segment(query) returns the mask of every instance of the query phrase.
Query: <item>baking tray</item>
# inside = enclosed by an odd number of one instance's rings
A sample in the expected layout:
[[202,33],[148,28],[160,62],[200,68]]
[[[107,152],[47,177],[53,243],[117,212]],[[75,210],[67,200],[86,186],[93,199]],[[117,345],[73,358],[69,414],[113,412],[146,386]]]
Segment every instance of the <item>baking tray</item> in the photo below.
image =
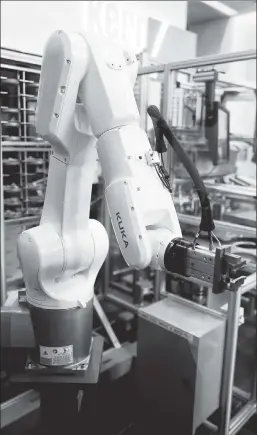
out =
[[3,186],[3,190],[5,194],[10,195],[16,195],[20,194],[21,190],[21,189],[17,184],[13,183],[11,184],[7,184]]
[[25,213],[26,216],[35,216],[40,214],[42,210],[42,208],[38,207],[29,207]]
[[7,78],[1,77],[1,85],[4,86],[18,86],[20,82],[19,81],[18,79],[14,78]]
[[44,160],[41,158],[36,158],[31,156],[29,157],[28,158],[23,160],[23,163],[26,163],[28,165],[37,166],[42,165],[44,164]]
[[9,128],[18,128],[20,127],[20,123],[17,121],[5,121],[1,120],[1,123],[2,127]]
[[10,158],[6,158],[8,159],[3,159],[3,165],[10,166],[16,166],[16,167],[20,165],[20,161],[18,159]]
[[16,197],[11,197],[13,198],[8,198],[4,200],[4,204],[6,208],[12,208],[21,207],[22,204],[20,200]]
[[42,138],[38,136],[26,135],[28,136],[22,135],[21,138],[22,139],[26,141],[40,142],[44,142],[44,138],[43,140]]
[[26,82],[26,87],[33,88],[37,88],[35,89],[39,88],[39,83],[33,82]]
[[21,218],[22,216],[22,212],[21,210],[19,211],[6,210],[4,213],[5,220],[6,219],[14,219]]
[[22,141],[21,140],[21,137],[19,136],[13,136],[3,135],[2,138],[3,141],[18,142]]
[[20,109],[18,108],[5,107],[1,106],[1,112],[4,113],[18,114],[20,113]]
[[25,203],[33,206],[34,205],[42,205],[44,202],[44,197],[36,196],[32,196],[28,198],[23,202]]

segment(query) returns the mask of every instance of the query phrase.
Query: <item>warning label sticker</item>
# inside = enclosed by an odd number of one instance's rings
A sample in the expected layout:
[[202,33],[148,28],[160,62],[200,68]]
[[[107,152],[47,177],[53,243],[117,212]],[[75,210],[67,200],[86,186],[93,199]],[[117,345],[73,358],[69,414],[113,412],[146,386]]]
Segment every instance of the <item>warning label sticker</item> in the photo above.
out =
[[58,366],[62,366],[72,364],[73,362],[73,345],[68,345],[70,346],[60,347],[50,347],[40,346],[40,363],[44,365]]

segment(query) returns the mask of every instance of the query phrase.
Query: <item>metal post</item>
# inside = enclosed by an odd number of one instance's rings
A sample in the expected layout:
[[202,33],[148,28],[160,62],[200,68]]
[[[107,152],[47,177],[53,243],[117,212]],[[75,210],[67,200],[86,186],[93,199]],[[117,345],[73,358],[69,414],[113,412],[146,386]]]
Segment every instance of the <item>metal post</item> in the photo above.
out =
[[155,271],[154,284],[154,301],[159,301],[162,293],[164,293],[166,290],[166,273],[161,271]]
[[126,310],[132,313],[137,315],[138,311],[140,307],[136,306],[136,305],[129,302],[124,299],[120,298],[117,296],[113,294],[107,294],[105,297],[106,300],[115,305],[125,309]]
[[218,427],[214,424],[207,420],[202,424],[212,433],[216,433],[218,431]]
[[[162,109],[162,114],[165,120],[169,123],[172,121],[172,104],[174,92],[176,88],[176,84],[177,74],[176,72],[171,72],[167,65],[166,67],[165,65],[164,76],[163,102]],[[170,176],[171,186],[173,182],[173,173],[172,173],[174,166],[174,152],[169,145],[167,149],[166,162],[166,169]]]
[[[163,117],[169,122],[172,117],[171,108],[172,110],[173,93],[175,88],[176,82],[176,72],[171,72],[167,66],[165,66],[164,73],[163,98],[163,103],[161,109]],[[164,272],[156,271],[154,281],[154,300],[158,301],[160,298],[161,291],[166,289],[166,275]],[[166,156],[164,157],[165,161],[166,169],[170,175],[171,181],[171,185],[173,176],[172,171],[174,164],[174,153],[171,147],[168,145]]]
[[127,294],[131,296],[133,295],[133,290],[131,286],[125,285],[119,282],[114,281],[110,281],[110,288],[112,289],[116,289],[123,293]]
[[134,270],[133,273],[133,282],[132,286],[133,302],[136,304],[140,304],[142,299],[142,289],[139,283],[138,282],[140,275],[139,270]]
[[[4,211],[4,205],[3,184],[3,178],[2,147],[2,141],[1,143],[0,164],[0,213],[1,235],[0,241],[1,247],[1,278],[0,276],[1,284],[1,306],[3,306],[5,302],[6,298],[6,289],[5,268],[5,232]],[[0,127],[0,133],[2,137],[2,132]]]
[[240,310],[241,294],[240,288],[235,292],[230,292],[229,298],[228,309],[226,336],[223,371],[221,399],[221,410],[220,435],[230,435],[230,425],[232,404],[233,392],[233,388],[235,369],[238,334],[238,323]]
[[[146,122],[147,112],[146,114],[147,104],[148,84],[148,77],[145,75],[141,76],[137,76],[137,80],[139,80],[140,97],[139,104],[140,122],[142,130],[146,130]],[[142,67],[146,62],[147,64],[147,54],[143,52],[141,57]]]
[[[256,364],[253,376],[252,388],[251,393],[251,400],[255,402],[256,404],[257,402],[257,396],[256,392],[257,380],[257,366]],[[255,360],[257,360],[257,354],[255,357]],[[257,336],[257,331],[256,334]]]
[[241,409],[231,421],[229,433],[229,435],[236,435],[244,426],[256,412],[256,403],[252,402],[249,402]]
[[[103,281],[102,290],[103,294],[106,295],[108,291],[110,279],[110,249],[105,260],[103,267],[103,273],[102,277]],[[103,224],[107,232],[109,240],[110,246],[111,244],[111,221],[109,216],[108,209],[106,202],[106,200],[103,200]]]
[[105,329],[114,348],[119,349],[121,348],[121,345],[109,321],[96,296],[94,296],[93,304],[94,304],[95,311],[97,312],[98,316],[102,323]]

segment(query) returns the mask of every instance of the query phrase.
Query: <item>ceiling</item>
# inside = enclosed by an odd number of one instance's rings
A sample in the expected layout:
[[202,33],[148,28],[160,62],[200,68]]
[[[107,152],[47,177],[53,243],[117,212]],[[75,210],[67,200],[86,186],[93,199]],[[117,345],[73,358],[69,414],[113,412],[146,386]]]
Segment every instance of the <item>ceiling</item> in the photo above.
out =
[[[194,25],[223,18],[227,18],[227,15],[216,10],[200,1],[196,0],[189,0],[188,3],[188,19],[187,23],[189,28]],[[222,1],[222,3],[237,11],[238,14],[246,13],[251,11],[256,10],[256,1]]]

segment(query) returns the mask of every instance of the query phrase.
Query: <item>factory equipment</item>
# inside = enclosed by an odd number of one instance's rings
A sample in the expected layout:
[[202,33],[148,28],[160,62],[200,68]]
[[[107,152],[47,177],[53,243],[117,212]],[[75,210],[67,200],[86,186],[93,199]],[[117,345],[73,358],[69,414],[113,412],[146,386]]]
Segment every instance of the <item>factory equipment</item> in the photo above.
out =
[[[256,92],[254,84],[238,80],[235,66],[235,76],[224,73],[227,63],[250,59],[250,57],[233,55],[220,58],[213,57],[206,58],[205,62],[189,61],[166,65],[147,66],[140,69],[139,76],[143,101],[141,105],[141,117],[145,113],[147,105],[153,101],[161,108],[167,120],[195,164],[204,180],[209,193],[215,219],[219,222],[216,226],[219,238],[224,241],[234,241],[235,237],[242,237],[242,233],[250,231],[246,227],[255,227],[256,215],[255,205],[256,199],[256,166],[253,162],[256,145]],[[188,174],[177,156],[168,149],[167,155],[164,159],[167,169],[171,176],[174,203],[181,220],[183,231],[189,222],[188,215],[192,216],[192,223],[196,221],[195,217],[199,215],[200,210],[198,198]],[[208,127],[207,113],[212,101],[216,108],[217,122],[213,128]],[[236,235],[234,231],[219,231],[218,227],[223,226],[223,220],[229,224],[234,228],[234,224],[241,226]],[[154,143],[154,132],[146,118],[145,126],[152,143]],[[237,192],[240,197],[240,201],[236,201]],[[192,225],[192,234],[195,230],[195,225]],[[254,232],[251,237],[255,238]]]
[[[254,185],[256,168],[246,163],[252,160],[251,155],[254,150],[254,127],[252,132],[236,137],[234,129],[235,123],[234,110],[232,110],[232,133],[230,137],[230,161],[214,167],[212,163],[206,140],[201,147],[195,142],[196,136],[194,132],[191,112],[183,115],[184,110],[178,111],[183,107],[181,93],[183,87],[192,94],[194,90],[183,77],[192,77],[195,73],[195,69],[213,66],[219,70],[228,62],[245,61],[256,58],[256,52],[222,56],[210,56],[205,58],[165,65],[145,66],[139,69],[138,80],[140,84],[140,111],[143,128],[146,128],[150,142],[154,146],[155,142],[154,129],[145,114],[148,104],[155,104],[162,108],[162,112],[181,140],[180,131],[184,126],[184,146],[195,158],[195,162],[201,175],[205,178],[215,217],[216,233],[223,243],[232,243],[234,252],[238,252],[247,260],[250,274],[249,278],[253,286],[250,293],[246,291],[251,314],[246,322],[251,321],[255,318],[256,275],[254,274],[256,261],[256,232],[255,228],[256,214],[253,207],[250,220],[239,220],[233,219],[235,207],[243,208],[245,203],[255,207],[256,199],[256,189]],[[169,274],[156,273],[154,279],[150,271],[140,275],[131,274],[131,270],[118,263],[116,269],[112,275],[110,285],[111,289],[106,296],[107,299],[132,312],[149,301],[158,300],[160,296],[165,294],[165,289],[193,301],[222,311],[228,301],[227,292],[222,299],[210,297],[208,286],[198,285],[173,277]],[[199,200],[186,171],[177,161],[176,155],[168,148],[168,158],[164,157],[164,161],[173,181],[173,198],[183,232],[189,236],[194,236],[200,223],[199,212]],[[230,81],[225,75],[217,83],[217,97],[225,103],[224,95],[228,89],[230,95],[237,94],[241,98],[250,98],[251,107],[250,112],[253,128],[256,110],[256,101],[254,89],[250,84]],[[226,430],[221,423],[222,430],[226,433],[235,433],[239,426],[243,424],[240,416],[234,418],[230,429],[227,412]],[[245,166],[252,170],[252,177],[243,177],[240,172],[240,160],[245,161]],[[246,152],[237,152],[233,139],[243,141]],[[133,300],[133,295],[136,288],[141,297],[139,305],[130,305]],[[231,403],[230,399],[222,401],[223,412],[227,405]],[[199,150],[205,160],[197,158]],[[221,199],[225,206],[221,207],[217,204]],[[231,204],[230,214],[224,217],[224,213],[229,211]],[[255,397],[254,390],[249,397]],[[235,346],[235,335],[232,340]],[[180,87],[175,86],[180,81]],[[226,115],[222,120],[227,120]],[[251,142],[249,147],[246,142]],[[228,125],[225,121],[223,126]]]
[[[150,407],[155,418],[155,431],[165,434],[169,425],[167,416],[172,417],[172,429],[177,433],[195,433],[196,429],[219,407],[219,401],[222,372],[223,351],[225,336],[225,319],[210,310],[202,310],[201,306],[193,304],[175,296],[171,296],[147,307],[139,310],[138,345],[138,383],[144,399],[142,407],[146,416]],[[161,419],[155,417],[161,415]]]
[[[169,241],[161,235],[159,246],[155,246],[154,237],[152,240],[152,244],[147,247],[147,237],[145,238],[144,228],[141,226],[140,230],[140,234],[136,234],[139,236],[137,240],[134,236],[133,233],[135,227],[130,224],[129,219],[125,220],[126,225],[124,227],[123,215],[126,218],[131,215],[129,213],[141,208],[138,202],[133,203],[133,189],[131,190],[132,194],[130,198],[131,203],[130,203],[126,203],[126,189],[127,188],[123,187],[128,185],[124,182],[128,181],[125,178],[122,188],[122,192],[124,192],[124,197],[120,202],[119,206],[123,206],[125,213],[122,213],[115,209],[116,205],[115,198],[110,194],[110,197],[107,191],[107,197],[109,201],[109,205],[111,213],[116,219],[116,222],[114,219],[114,226],[117,238],[124,256],[129,264],[133,266],[137,266],[137,261],[143,261],[144,255],[147,259],[146,253],[153,255],[153,260],[149,259],[148,263],[138,263],[140,267],[144,267],[148,264],[154,265],[155,268],[158,269],[160,264],[162,269],[171,269],[171,272],[176,274],[176,271],[173,267],[174,264],[179,267],[177,271],[179,275],[183,278],[187,278],[193,282],[197,282],[212,283],[214,291],[218,293],[223,291],[230,283],[231,285],[230,290],[232,290],[228,299],[229,301],[229,309],[232,311],[229,311],[228,326],[228,330],[231,334],[237,334],[234,327],[232,332],[230,322],[234,322],[233,326],[237,325],[238,319],[238,305],[240,298],[238,295],[238,286],[240,289],[240,284],[242,284],[242,278],[236,277],[240,279],[238,280],[233,278],[232,276],[236,269],[241,267],[242,265],[241,259],[237,257],[230,254],[229,250],[223,248],[217,249],[215,255],[208,254],[210,251],[201,247],[192,245],[191,241],[180,240],[176,240],[176,236],[174,243],[169,243],[171,235],[169,233]],[[148,148],[144,150],[142,148],[142,153],[139,154],[140,140],[137,145],[137,150],[135,150],[135,155],[128,155],[128,157],[133,157],[135,158],[128,158],[128,160],[133,160],[129,163],[126,163],[126,167],[129,171],[131,163],[131,168],[135,167],[140,171],[133,173],[134,179],[141,182],[134,185],[137,186],[136,192],[140,192],[142,187],[142,194],[148,191],[149,186],[145,185],[142,175],[142,171],[145,172],[146,176],[149,176],[149,184],[153,186],[153,188],[151,191],[151,197],[154,191],[158,192],[158,195],[153,195],[158,199],[157,206],[158,208],[158,204],[164,206],[164,209],[167,209],[172,203],[168,194],[169,189],[166,188],[169,187],[165,178],[165,173],[156,153],[152,153],[148,145]],[[98,146],[102,146],[97,150],[100,151],[99,155],[102,163],[104,175],[107,180],[111,181],[112,172],[109,173],[105,166],[108,161],[112,165],[111,157],[114,157],[119,163],[123,160],[114,154],[110,153],[104,154],[106,158],[101,158],[101,152],[105,152],[107,149],[108,141],[105,144],[105,136],[108,139],[109,133],[112,137],[113,133],[115,138],[112,145],[117,153],[121,151],[118,147],[114,148],[118,145],[122,144],[123,135],[122,132],[117,134],[115,130],[114,132],[103,133],[99,140]],[[139,196],[144,199],[143,200],[145,204],[144,206],[148,205],[150,213],[148,217],[149,221],[148,223],[150,226],[147,230],[150,234],[157,235],[158,237],[158,232],[155,228],[151,228],[151,225],[153,225],[155,220],[158,222],[158,214],[154,215],[154,209],[157,204],[153,204],[149,194],[149,198],[143,198],[143,196]],[[227,409],[224,405],[224,397],[226,401],[226,399],[228,392],[231,388],[231,377],[225,381],[225,385],[224,387],[225,393],[223,393],[223,409],[225,409],[225,419],[226,431],[230,420],[230,409]],[[113,60],[113,64],[109,65],[107,70],[109,74],[122,74],[125,76],[126,67],[123,69],[118,67],[117,69],[111,68],[116,66]],[[53,127],[55,129],[55,125],[57,125],[57,133],[55,130],[55,134],[58,135],[58,129],[59,125],[58,123],[62,121],[61,117],[59,115],[60,111],[55,109],[53,112],[54,116]],[[84,85],[80,87],[80,92],[82,91],[81,97],[81,101],[83,101],[83,90],[90,93],[90,88],[86,86],[86,77]],[[60,142],[54,140],[53,145],[59,153],[59,157],[61,157],[62,151],[61,146],[59,148]],[[228,369],[232,369],[233,374],[233,360],[232,365],[228,355],[226,355],[225,361],[229,364],[226,368],[228,374]],[[65,100],[67,93],[69,97],[68,89],[65,88],[59,97],[61,102],[63,97]],[[26,234],[33,237],[36,233],[38,227],[40,229],[40,225],[34,230],[28,231]],[[135,71],[131,76],[128,83],[130,87],[134,84],[130,82],[135,79]],[[85,104],[89,117],[94,115],[91,114],[91,108],[87,106],[87,102],[85,100]],[[138,221],[140,225],[140,213],[135,220],[131,220],[134,226]],[[133,249],[130,252],[130,248],[127,252],[128,244],[132,244],[132,249],[135,242],[136,251]],[[194,430],[197,424],[201,423],[203,421],[199,418],[196,423],[194,427],[193,426],[188,430]],[[92,119],[90,124],[96,128],[98,127],[98,123],[94,124],[97,120]],[[34,364],[34,370],[35,368],[40,376],[40,371],[39,364]],[[196,262],[191,260],[191,254],[199,257]],[[56,41],[60,40],[64,37],[62,33],[56,36]],[[30,274],[25,273],[25,281],[29,282],[30,278]],[[176,219],[176,213],[175,215],[172,208],[172,218],[169,223],[172,223],[172,219]],[[64,60],[72,61],[73,66],[73,57],[67,56]],[[67,66],[72,64],[69,62],[65,62],[64,71],[69,67]],[[119,170],[119,164],[112,168],[114,172]],[[37,359],[40,354],[36,354],[33,360],[34,363],[37,363]],[[41,322],[40,318],[36,319],[34,317],[34,328],[38,321]],[[116,187],[119,187],[119,181],[114,179],[114,184],[116,184]],[[32,366],[27,366],[27,374],[31,371]],[[30,297],[31,293],[28,299],[30,305],[34,303]],[[52,291],[51,298],[56,300],[56,296]],[[78,302],[83,305],[83,299],[78,298]],[[46,130],[44,130],[44,134],[48,135],[47,130],[48,126],[45,125]],[[61,167],[66,167],[65,162],[63,162],[63,165],[56,163]],[[222,347],[222,340],[224,339],[224,335],[220,339],[221,349]],[[134,128],[136,133],[137,128],[131,126],[131,132]],[[48,365],[41,363],[41,365],[45,366],[51,366],[48,361]],[[92,52],[94,57],[98,52],[96,48],[96,52]],[[68,297],[68,291],[65,296],[67,303]],[[49,94],[54,98],[55,94],[54,92]],[[36,335],[36,340],[42,340],[42,335],[39,339]],[[90,332],[90,328],[84,333],[89,333],[88,337],[91,331]],[[132,142],[128,144],[130,151]],[[57,284],[56,288],[58,291],[58,281],[53,285]],[[217,400],[214,399],[215,407],[217,404]],[[129,227],[129,233],[127,231],[127,225],[130,225]],[[208,413],[211,413],[211,408],[213,410],[212,406],[208,411]],[[45,107],[49,108],[43,105],[43,112],[44,114]],[[131,182],[133,187],[133,176],[130,182]],[[35,260],[36,257],[32,256],[31,259]],[[32,261],[31,261],[29,266],[33,266]],[[51,181],[51,169],[49,179]],[[118,189],[116,194],[119,194],[120,190]],[[151,213],[153,213],[153,217],[151,221]],[[46,244],[46,248],[48,248],[50,244]],[[251,409],[253,413],[254,403]],[[160,209],[159,207],[159,216],[161,216]],[[208,267],[205,263],[207,258]],[[150,182],[152,176],[154,181]],[[76,341],[77,337],[74,337],[74,342]],[[89,346],[87,346],[87,353],[89,350]],[[81,45],[85,44],[83,43],[81,38]],[[93,106],[92,110],[97,110]],[[22,257],[24,255],[24,251],[21,254]],[[152,253],[156,251],[156,256]],[[168,233],[163,234],[167,237]],[[104,67],[106,71],[106,66],[104,63]],[[127,107],[124,107],[124,110],[127,110]],[[50,139],[53,140],[53,137],[50,136]],[[206,417],[205,413],[202,418]],[[139,137],[142,133],[138,133]],[[128,204],[130,205],[130,209],[128,208]],[[74,215],[74,207],[72,211]],[[66,154],[65,157],[63,158],[68,158]],[[83,310],[83,307],[78,309]],[[144,155],[145,159],[139,157],[143,157]],[[153,311],[155,308],[153,304]],[[123,130],[124,126],[120,129]],[[53,188],[56,187],[52,184]],[[81,363],[79,360],[76,362]],[[65,49],[68,49],[67,45]],[[47,205],[47,199],[45,203]],[[43,213],[43,217],[44,219],[44,211]],[[53,357],[52,361],[55,361]],[[80,60],[82,61],[83,56]],[[141,221],[144,225],[146,224]],[[131,79],[133,75],[133,80]],[[76,83],[74,81],[72,84]],[[49,112],[51,115],[51,110]],[[124,133],[124,134],[126,138],[126,134]],[[142,186],[137,184],[142,184]],[[112,214],[112,209],[114,211]],[[65,370],[69,369],[67,367]],[[117,85],[117,82],[114,83]],[[72,102],[75,104],[75,101]],[[138,158],[135,157],[138,155]],[[161,242],[164,242],[163,245]],[[42,118],[40,121],[44,119]],[[233,336],[235,339],[235,335]],[[44,370],[48,370],[47,368]],[[77,84],[78,87],[78,81]],[[137,241],[140,240],[140,242]],[[221,359],[220,362],[221,365]],[[199,401],[198,406],[200,402]]]
[[[213,68],[198,68],[194,74],[188,74],[184,72],[178,75],[175,85],[173,102],[175,114],[175,123],[170,124],[175,130],[178,137],[182,142],[196,165],[200,168],[210,162],[215,166],[230,162],[230,156],[229,138],[230,132],[230,113],[217,97],[217,86],[219,79],[219,72]],[[177,176],[181,172],[186,176],[180,161],[176,159],[176,166],[179,167],[175,171]]]

